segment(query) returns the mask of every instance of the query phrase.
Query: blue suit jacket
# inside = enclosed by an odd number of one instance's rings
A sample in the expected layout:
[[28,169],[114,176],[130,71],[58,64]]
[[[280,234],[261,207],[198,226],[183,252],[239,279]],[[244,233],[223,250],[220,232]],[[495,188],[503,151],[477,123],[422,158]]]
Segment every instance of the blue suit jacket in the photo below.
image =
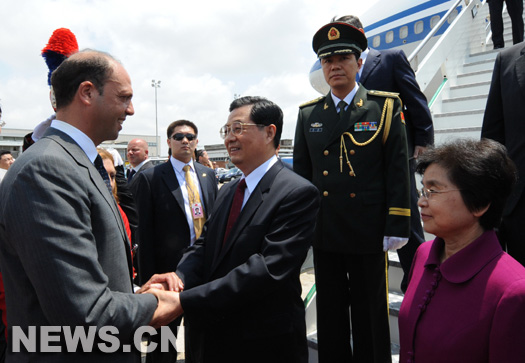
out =
[[409,156],[412,156],[414,146],[426,146],[434,143],[434,132],[432,120],[425,95],[421,91],[415,77],[415,75],[406,57],[405,53],[401,50],[384,50],[380,51],[370,48],[359,82],[369,90],[375,90],[399,93],[404,107],[406,108],[404,111],[406,125]]

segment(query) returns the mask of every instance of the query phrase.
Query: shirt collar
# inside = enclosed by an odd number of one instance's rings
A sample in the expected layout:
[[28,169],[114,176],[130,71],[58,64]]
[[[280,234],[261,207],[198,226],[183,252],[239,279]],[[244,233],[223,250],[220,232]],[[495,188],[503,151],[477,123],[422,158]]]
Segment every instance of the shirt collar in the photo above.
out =
[[85,153],[90,161],[93,163],[98,154],[96,147],[92,140],[84,133],[75,127],[68,123],[56,119],[51,122],[51,127],[63,132],[72,138],[81,148]]
[[434,240],[426,262],[424,267],[429,267],[440,266],[440,270],[444,278],[450,282],[455,283],[462,283],[468,281],[486,266],[491,261],[496,257],[502,254],[502,250],[498,240],[494,231],[490,230],[485,232],[479,237],[471,243],[441,263],[439,259],[444,248],[444,240],[438,237]]
[[251,194],[259,182],[263,177],[268,170],[276,163],[278,159],[276,155],[273,155],[272,157],[258,167],[247,176],[242,175],[246,182],[247,188]]
[[193,163],[193,159],[189,160],[191,161],[187,163],[185,163],[171,156],[170,157],[170,161],[174,169],[180,172],[183,172],[183,168],[185,165],[189,165],[192,171],[193,170],[195,172],[194,164]]
[[[350,105],[357,92],[359,88],[359,86],[357,82],[356,81],[354,89],[344,98],[344,100],[348,106],[349,105]],[[337,97],[331,92],[331,96],[334,103],[337,106],[341,100]]]
[[149,161],[149,158],[148,158],[146,159],[135,167],[133,168],[131,168],[137,172],[138,172],[145,163]]
[[364,61],[365,63],[367,57],[370,50],[370,48],[368,48],[362,52],[360,56],[360,59],[362,59],[363,63],[364,66]]

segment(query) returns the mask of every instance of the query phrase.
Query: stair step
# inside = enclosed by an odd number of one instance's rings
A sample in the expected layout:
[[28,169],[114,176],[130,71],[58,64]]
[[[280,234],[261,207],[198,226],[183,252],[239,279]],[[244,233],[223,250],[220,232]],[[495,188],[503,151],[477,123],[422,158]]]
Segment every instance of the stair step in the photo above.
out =
[[481,95],[471,95],[463,97],[457,97],[443,100],[441,109],[442,113],[448,113],[455,112],[466,111],[485,108],[487,100],[487,96],[485,93]]
[[463,66],[463,72],[466,73],[474,72],[479,71],[492,71],[494,66],[494,59],[483,59],[485,60],[474,61],[466,63]]
[[491,81],[483,81],[481,82],[477,82],[465,84],[463,85],[451,86],[449,91],[449,95],[450,99],[457,97],[465,97],[473,95],[483,95],[487,96],[490,88]]
[[493,69],[488,69],[490,70],[486,70],[466,73],[464,74],[458,74],[457,79],[457,85],[462,85],[476,82],[491,81]]

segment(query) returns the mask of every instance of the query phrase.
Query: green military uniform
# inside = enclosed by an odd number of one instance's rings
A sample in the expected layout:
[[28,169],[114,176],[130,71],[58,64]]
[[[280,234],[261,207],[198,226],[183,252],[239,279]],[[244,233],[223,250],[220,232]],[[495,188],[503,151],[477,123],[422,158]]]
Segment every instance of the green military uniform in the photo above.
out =
[[[317,186],[322,196],[314,240],[314,256],[317,292],[317,321],[319,363],[338,361],[375,362],[390,362],[391,356],[386,289],[385,255],[383,251],[383,236],[408,237],[410,216],[409,195],[409,176],[406,135],[401,110],[401,103],[396,94],[370,91],[360,86],[341,120],[331,94],[301,106],[296,129],[294,151],[294,170]],[[351,322],[352,327],[353,353],[350,344],[350,328],[349,305],[352,313]]]
[[[409,201],[409,178],[406,133],[401,113],[401,103],[395,94],[367,90],[361,85],[341,121],[330,95],[305,104],[300,109],[296,130],[294,146],[294,170],[317,186],[322,196],[321,208],[318,216],[314,247],[332,252],[364,254],[381,252],[383,248],[383,236],[409,237],[410,208]],[[393,107],[388,135],[385,135],[387,120],[386,109],[382,127],[381,120],[385,103],[389,98],[393,100]],[[349,135],[356,139],[354,143]]]
[[[360,65],[359,55],[367,46],[367,39],[359,29],[343,22],[332,22],[321,27],[313,37],[312,46],[321,62],[325,78],[331,87],[331,94],[301,106],[296,129],[294,152],[294,170],[317,186],[322,196],[314,238],[314,260],[316,280],[316,292],[318,355],[320,363],[347,362],[363,362],[386,363],[391,361],[386,279],[386,261],[383,249],[383,236],[407,238],[409,234],[410,211],[409,176],[407,142],[400,101],[396,94],[367,90],[360,85],[347,108],[334,104],[332,93],[340,99],[349,98],[356,86],[355,77]],[[338,114],[339,106],[344,109]]]

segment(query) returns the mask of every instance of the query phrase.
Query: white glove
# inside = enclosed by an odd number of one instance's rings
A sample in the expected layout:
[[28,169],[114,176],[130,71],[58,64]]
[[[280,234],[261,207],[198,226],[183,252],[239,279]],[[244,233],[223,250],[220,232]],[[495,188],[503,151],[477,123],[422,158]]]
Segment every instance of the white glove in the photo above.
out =
[[408,243],[408,238],[404,238],[396,237],[385,236],[383,240],[383,249],[385,252],[391,250],[389,251],[394,251],[401,248]]
[[54,114],[47,119],[36,126],[33,132],[32,137],[33,141],[36,142],[43,136],[45,132],[48,128],[53,120],[56,119],[56,114]]

